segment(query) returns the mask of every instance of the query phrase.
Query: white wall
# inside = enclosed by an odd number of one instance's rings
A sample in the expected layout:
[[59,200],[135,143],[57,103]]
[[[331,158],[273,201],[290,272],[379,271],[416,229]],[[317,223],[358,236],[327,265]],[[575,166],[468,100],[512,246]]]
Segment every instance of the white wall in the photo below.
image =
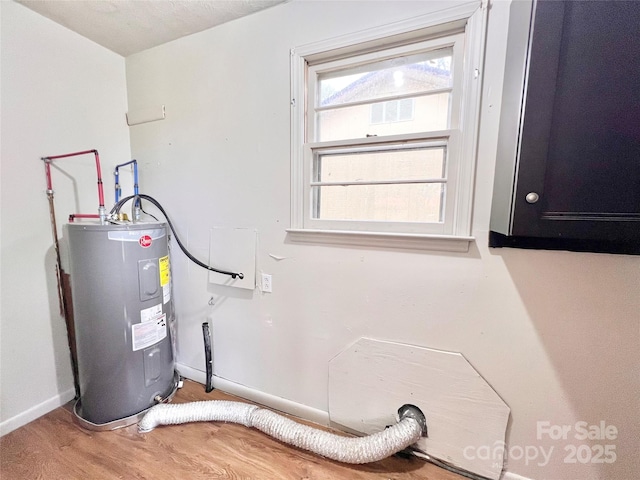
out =
[[[192,251],[206,261],[211,226],[254,227],[259,230],[258,268],[273,275],[273,294],[249,293],[208,285],[205,271],[191,264],[178,252],[172,256],[179,326],[179,362],[197,370],[204,370],[201,323],[211,317],[213,324],[215,374],[230,381],[320,410],[327,410],[327,362],[361,335],[462,352],[513,409],[508,438],[516,458],[520,447],[554,448],[547,466],[511,458],[507,471],[537,479],[599,479],[632,480],[640,469],[638,437],[640,265],[639,257],[564,252],[487,249],[487,241],[509,3],[497,0],[491,8],[473,232],[477,240],[468,255],[291,244],[284,229],[289,226],[290,191],[289,48],[426,13],[437,6],[435,2],[338,2],[294,1],[127,58],[127,82],[130,108],[166,104],[167,120],[131,128],[132,151],[142,164],[142,188],[165,205]],[[567,444],[582,444],[571,437],[557,442],[537,437],[536,422],[547,420],[553,424],[597,423],[602,420],[619,428],[619,438],[607,442],[615,445],[618,460],[612,464],[565,464]]]
[[[437,7],[436,2],[292,2],[127,58],[127,84],[130,108],[166,104],[168,120],[131,128],[132,151],[142,164],[141,188],[165,204],[193,252],[206,260],[211,226],[254,227],[259,230],[258,268],[273,274],[273,294],[247,293],[207,284],[205,272],[173,253],[176,304],[180,326],[179,361],[193,369],[203,369],[201,322],[213,318],[215,373],[231,381],[320,410],[327,410],[327,361],[361,335],[462,352],[513,409],[509,435],[511,448],[554,448],[547,466],[510,459],[508,471],[533,478],[631,480],[639,472],[638,445],[640,262],[638,257],[486,248],[508,11],[509,3],[496,1],[491,9],[474,222],[475,245],[467,255],[291,244],[284,231],[289,222],[289,48],[425,13]],[[96,147],[103,158],[105,180],[114,164],[130,159],[127,131],[122,115],[126,109],[123,59],[12,2],[2,2],[2,211],[1,424],[3,433],[73,395],[64,325],[58,314],[41,156]],[[554,442],[536,435],[537,420],[558,424],[605,421],[618,427],[614,464],[564,464],[567,445],[586,443],[572,439]],[[60,165],[77,180],[77,209],[72,182],[57,170],[54,175],[60,222],[70,211],[95,211],[94,171],[89,158]]]
[[[124,58],[11,1],[1,1],[1,112],[2,116],[1,135],[1,266],[1,384],[0,433],[6,433],[74,397],[69,351],[64,320],[59,316],[54,265],[54,256],[42,157],[95,148],[100,152],[107,204],[113,204],[112,173],[114,165],[130,159],[129,134],[124,115],[127,107]],[[52,171],[59,229],[70,213],[96,213],[98,205],[94,156],[89,155],[55,162],[61,168]]]

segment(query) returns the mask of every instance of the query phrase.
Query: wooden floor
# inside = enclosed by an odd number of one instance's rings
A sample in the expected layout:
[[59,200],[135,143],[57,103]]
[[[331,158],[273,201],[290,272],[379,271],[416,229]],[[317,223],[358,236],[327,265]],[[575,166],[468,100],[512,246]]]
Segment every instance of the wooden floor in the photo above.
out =
[[[359,466],[341,464],[281,443],[254,429],[234,424],[212,423],[198,423],[158,427],[150,433],[139,434],[135,425],[114,431],[94,432],[84,430],[76,424],[68,408],[61,407],[21,428],[0,438],[0,479],[5,480],[32,479],[160,479],[295,479],[299,480],[324,479],[402,479],[459,480],[463,478],[414,457],[409,459],[393,457],[375,463]],[[185,380],[184,388],[178,391],[173,401],[178,402],[219,399],[240,401],[240,399],[215,390],[207,395],[202,385]]]

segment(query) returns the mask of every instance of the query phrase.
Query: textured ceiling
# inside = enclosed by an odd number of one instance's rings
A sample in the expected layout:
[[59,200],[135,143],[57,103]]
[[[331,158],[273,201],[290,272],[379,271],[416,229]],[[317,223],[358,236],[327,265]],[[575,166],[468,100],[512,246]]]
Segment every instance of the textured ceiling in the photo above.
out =
[[127,56],[181,37],[205,30],[212,27],[256,12],[289,0],[73,0],[16,0],[17,2],[38,13],[123,56]]

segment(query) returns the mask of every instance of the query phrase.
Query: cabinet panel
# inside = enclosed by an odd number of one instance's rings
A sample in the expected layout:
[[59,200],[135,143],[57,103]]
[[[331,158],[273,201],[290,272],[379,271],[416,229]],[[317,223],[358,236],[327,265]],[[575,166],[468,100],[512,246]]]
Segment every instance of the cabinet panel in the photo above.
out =
[[[527,48],[520,43],[520,54],[527,56],[520,84],[521,97],[518,135],[513,150],[503,149],[501,155],[516,155],[516,163],[498,159],[498,169],[513,168],[512,198],[507,221],[492,218],[492,243],[496,246],[517,246],[519,237],[527,245],[548,248],[640,253],[640,2],[608,1],[573,2],[540,1],[533,3],[532,29]],[[505,90],[517,88],[518,75],[505,75]],[[496,193],[494,202],[505,202],[505,195]],[[504,188],[504,183],[496,181],[496,189]],[[498,215],[500,210],[495,208],[492,215]]]

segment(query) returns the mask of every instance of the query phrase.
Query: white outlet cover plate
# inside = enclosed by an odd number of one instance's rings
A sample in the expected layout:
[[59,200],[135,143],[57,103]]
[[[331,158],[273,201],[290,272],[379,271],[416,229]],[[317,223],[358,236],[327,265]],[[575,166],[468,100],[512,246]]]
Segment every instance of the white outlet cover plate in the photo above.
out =
[[262,292],[267,293],[272,293],[272,275],[264,273],[262,273],[261,276],[261,288]]

